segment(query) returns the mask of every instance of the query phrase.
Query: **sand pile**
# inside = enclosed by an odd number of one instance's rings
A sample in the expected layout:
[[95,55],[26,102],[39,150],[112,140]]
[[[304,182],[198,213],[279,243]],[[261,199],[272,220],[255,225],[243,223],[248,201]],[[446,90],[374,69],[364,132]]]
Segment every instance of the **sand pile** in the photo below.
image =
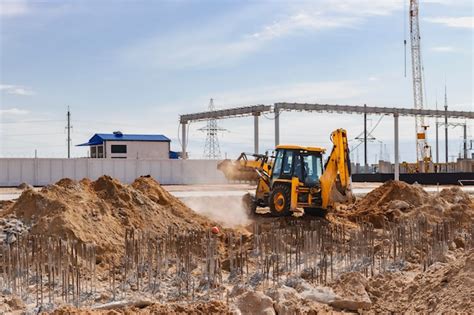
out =
[[420,215],[424,215],[430,223],[439,222],[445,218],[450,218],[463,223],[470,224],[474,221],[474,206],[468,195],[460,189],[456,187],[443,189],[439,194],[429,194],[420,186],[415,184],[411,185],[404,182],[396,181],[388,181],[381,186],[368,193],[365,197],[359,200],[353,205],[349,207],[344,215],[350,220],[354,222],[361,221],[366,221],[370,222],[377,228],[381,228],[387,222],[399,222],[406,218],[414,217]]
[[78,309],[73,307],[67,306],[58,309],[50,313],[54,315],[94,315],[117,314],[153,314],[162,315],[193,314],[231,314],[231,313],[228,307],[224,302],[212,300],[207,302],[198,302],[186,304],[174,303],[170,303],[162,304],[158,303],[142,308],[133,307],[117,308],[106,310],[100,310]]
[[384,273],[372,278],[368,283],[367,290],[374,304],[372,310],[378,313],[406,313],[434,313],[470,313],[474,307],[474,292],[472,289],[474,285],[474,251],[470,250],[458,259],[454,259],[448,263],[437,263],[429,267],[426,272],[419,273],[410,277],[408,273]]
[[103,176],[95,181],[85,180],[78,182],[68,179],[62,179],[53,185],[47,186],[39,191],[29,190],[24,191],[17,201],[9,208],[6,214],[17,218],[25,223],[33,234],[37,233],[72,238],[97,245],[97,252],[99,260],[108,261],[119,256],[123,251],[123,242],[126,228],[148,230],[159,235],[168,232],[169,228],[173,226],[176,230],[195,229],[202,230],[211,226],[210,220],[195,213],[167,192],[153,179],[149,177],[139,177],[132,185],[126,185],[108,176]]

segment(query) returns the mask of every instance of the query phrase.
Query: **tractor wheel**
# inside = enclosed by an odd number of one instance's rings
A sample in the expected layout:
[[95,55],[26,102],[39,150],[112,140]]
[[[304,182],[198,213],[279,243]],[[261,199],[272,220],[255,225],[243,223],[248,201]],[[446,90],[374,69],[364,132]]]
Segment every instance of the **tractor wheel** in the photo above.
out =
[[252,194],[248,193],[242,197],[242,201],[247,214],[250,217],[252,217],[256,215],[257,203],[254,196]]
[[269,197],[270,211],[273,216],[286,216],[290,215],[290,208],[291,196],[290,187],[286,185],[276,185],[271,192]]

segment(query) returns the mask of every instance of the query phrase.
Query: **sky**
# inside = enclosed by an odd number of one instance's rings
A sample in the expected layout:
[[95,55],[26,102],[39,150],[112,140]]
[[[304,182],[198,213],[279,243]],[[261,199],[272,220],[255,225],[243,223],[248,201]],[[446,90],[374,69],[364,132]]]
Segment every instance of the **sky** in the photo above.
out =
[[[7,157],[44,157],[67,157],[66,112],[71,109],[73,157],[87,156],[87,148],[74,146],[86,142],[95,133],[108,133],[118,130],[127,133],[164,134],[172,140],[171,148],[180,152],[179,115],[205,111],[212,97],[217,109],[281,102],[296,102],[401,107],[413,108],[413,98],[407,0],[221,1],[116,1],[108,0],[82,1],[0,0],[0,157]],[[424,69],[425,95],[424,108],[443,108],[445,84],[450,110],[473,110],[473,44],[474,32],[473,3],[469,0],[420,0],[421,49]],[[353,160],[363,162],[363,151],[357,138],[363,130],[363,119],[361,115],[283,112],[280,117],[280,142],[285,143],[331,147],[329,135],[332,130],[343,127],[348,130]],[[226,130],[219,134],[222,157],[236,158],[241,151],[253,151],[253,117],[219,120],[219,126]],[[369,115],[368,126],[376,140],[368,144],[368,159],[371,164],[381,158],[393,160],[393,117]],[[415,161],[415,118],[400,117],[400,157],[402,161]],[[198,130],[206,123],[196,122],[190,125],[188,148],[191,158],[202,158],[206,134]],[[272,150],[274,143],[274,121],[270,113],[260,117],[260,150]],[[449,156],[454,159],[460,152],[463,131],[461,127],[449,127]],[[428,119],[428,139],[435,157],[435,119]],[[440,161],[444,161],[444,129],[440,128]],[[468,136],[472,139],[472,121],[468,123]],[[403,40],[407,39],[406,64]]]

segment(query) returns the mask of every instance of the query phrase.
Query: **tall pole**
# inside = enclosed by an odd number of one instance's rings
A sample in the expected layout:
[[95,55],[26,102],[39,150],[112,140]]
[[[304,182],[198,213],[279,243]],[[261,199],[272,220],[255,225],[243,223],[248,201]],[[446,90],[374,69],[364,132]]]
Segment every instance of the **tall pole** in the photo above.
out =
[[[436,117],[435,125],[436,131],[436,162],[438,165],[439,161],[439,129],[438,131],[439,126],[438,117]],[[436,98],[436,110],[438,110],[438,103]]]
[[366,173],[368,170],[367,151],[367,114],[366,109],[367,105],[365,103],[364,106],[364,169]]
[[399,180],[399,123],[398,119],[399,117],[398,113],[395,113],[394,116],[394,156],[394,180]]
[[278,107],[275,103],[274,112],[274,118],[275,124],[274,122],[275,132],[275,147],[279,145],[280,141],[279,124],[279,120],[280,112]]
[[186,144],[187,146],[187,135],[186,131],[187,127],[187,122],[183,122],[181,125],[182,129],[182,151],[181,158],[183,159],[187,159]]
[[464,127],[463,138],[463,149],[464,157],[462,158],[466,159],[468,158],[467,141],[467,123],[465,123],[463,127]]
[[445,112],[445,124],[444,122],[445,128],[445,162],[447,163],[449,162],[448,155],[448,117],[447,112],[448,108],[447,99],[447,93],[446,84],[445,87],[445,106],[444,104]]
[[68,154],[68,159],[70,159],[71,145],[71,141],[70,132],[71,128],[70,121],[71,115],[69,107],[68,106],[67,117],[67,139],[68,151],[67,156]]
[[436,124],[436,163],[439,163],[439,134],[438,136],[439,132],[438,129],[439,125],[437,121],[436,120],[435,126]]

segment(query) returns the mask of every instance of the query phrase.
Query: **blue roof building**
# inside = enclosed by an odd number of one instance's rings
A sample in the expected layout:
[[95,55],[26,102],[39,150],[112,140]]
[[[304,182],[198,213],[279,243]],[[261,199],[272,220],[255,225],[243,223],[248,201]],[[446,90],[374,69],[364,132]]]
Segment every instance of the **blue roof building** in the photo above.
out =
[[117,158],[128,159],[132,158],[137,159],[160,159],[179,158],[174,152],[170,151],[170,139],[163,135],[126,134],[118,131],[110,134],[102,133],[98,133],[91,137],[88,142],[76,146],[90,146],[90,158]]

